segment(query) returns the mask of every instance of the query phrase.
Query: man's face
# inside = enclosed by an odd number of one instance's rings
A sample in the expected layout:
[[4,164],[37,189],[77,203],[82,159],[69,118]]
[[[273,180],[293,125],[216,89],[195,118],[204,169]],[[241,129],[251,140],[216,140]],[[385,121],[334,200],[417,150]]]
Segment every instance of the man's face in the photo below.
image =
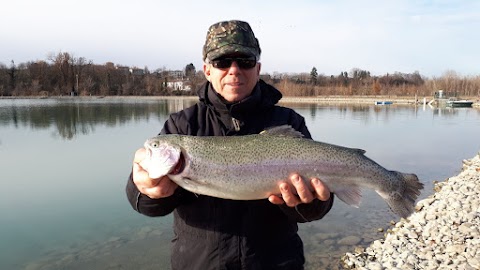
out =
[[[240,58],[245,58],[245,56],[236,56],[232,55],[230,56],[224,56],[219,59],[224,61],[215,67],[215,60],[210,63],[205,63],[203,67],[204,73],[207,79],[212,85],[215,91],[221,95],[227,102],[236,102],[245,98],[250,95],[259,79],[260,70],[261,64],[255,61],[255,65],[250,68],[244,66],[249,62],[239,63],[243,60],[233,61],[232,60]],[[230,61],[232,65],[228,65]],[[229,67],[223,67],[227,65]]]

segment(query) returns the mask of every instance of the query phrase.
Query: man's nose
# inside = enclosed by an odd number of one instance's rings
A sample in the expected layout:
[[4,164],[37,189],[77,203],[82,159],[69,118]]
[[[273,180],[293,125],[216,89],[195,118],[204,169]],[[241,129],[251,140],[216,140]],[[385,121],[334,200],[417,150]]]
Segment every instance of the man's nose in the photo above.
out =
[[237,73],[240,69],[236,61],[232,61],[232,63],[229,69],[229,73]]

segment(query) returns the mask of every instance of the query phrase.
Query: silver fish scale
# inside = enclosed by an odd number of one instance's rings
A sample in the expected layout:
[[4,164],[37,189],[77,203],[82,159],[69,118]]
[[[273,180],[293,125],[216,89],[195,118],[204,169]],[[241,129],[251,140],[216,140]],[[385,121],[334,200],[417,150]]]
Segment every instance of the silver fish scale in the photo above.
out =
[[[364,156],[363,151],[359,150],[336,146],[305,139],[278,136],[258,135],[247,135],[249,136],[230,137],[203,137],[183,136],[181,145],[185,150],[191,162],[187,177],[199,180],[203,179],[211,185],[220,182],[223,187],[232,186],[238,191],[240,187],[266,181],[272,183],[272,179],[279,180],[286,179],[290,173],[297,172],[307,177],[318,177],[325,181],[335,177],[337,184],[342,184],[342,178],[349,179],[353,169],[356,173],[367,172],[372,176],[374,181],[380,175],[385,176],[386,170]],[[327,173],[336,177],[322,176]],[[379,183],[371,183],[373,187]],[[383,181],[383,185],[390,183]],[[351,185],[350,181],[344,185]]]

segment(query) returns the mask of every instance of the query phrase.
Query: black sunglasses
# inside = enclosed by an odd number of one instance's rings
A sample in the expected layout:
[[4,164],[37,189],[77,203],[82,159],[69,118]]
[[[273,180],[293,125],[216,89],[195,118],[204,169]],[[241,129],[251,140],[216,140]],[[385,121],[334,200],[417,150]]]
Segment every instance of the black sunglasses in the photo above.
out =
[[238,58],[221,58],[213,60],[210,61],[212,65],[216,68],[222,69],[226,68],[230,68],[233,62],[236,62],[239,68],[244,69],[250,69],[254,67],[255,67],[257,62],[255,57],[250,57],[246,58],[244,57],[240,57]]

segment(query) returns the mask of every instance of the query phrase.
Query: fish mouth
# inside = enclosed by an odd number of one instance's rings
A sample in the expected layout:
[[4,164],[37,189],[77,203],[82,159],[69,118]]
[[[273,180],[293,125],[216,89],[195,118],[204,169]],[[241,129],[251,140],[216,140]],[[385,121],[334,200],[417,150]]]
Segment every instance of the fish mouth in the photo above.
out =
[[185,157],[183,153],[181,151],[179,159],[177,163],[173,168],[168,174],[171,175],[176,175],[182,173],[185,168],[186,162]]

